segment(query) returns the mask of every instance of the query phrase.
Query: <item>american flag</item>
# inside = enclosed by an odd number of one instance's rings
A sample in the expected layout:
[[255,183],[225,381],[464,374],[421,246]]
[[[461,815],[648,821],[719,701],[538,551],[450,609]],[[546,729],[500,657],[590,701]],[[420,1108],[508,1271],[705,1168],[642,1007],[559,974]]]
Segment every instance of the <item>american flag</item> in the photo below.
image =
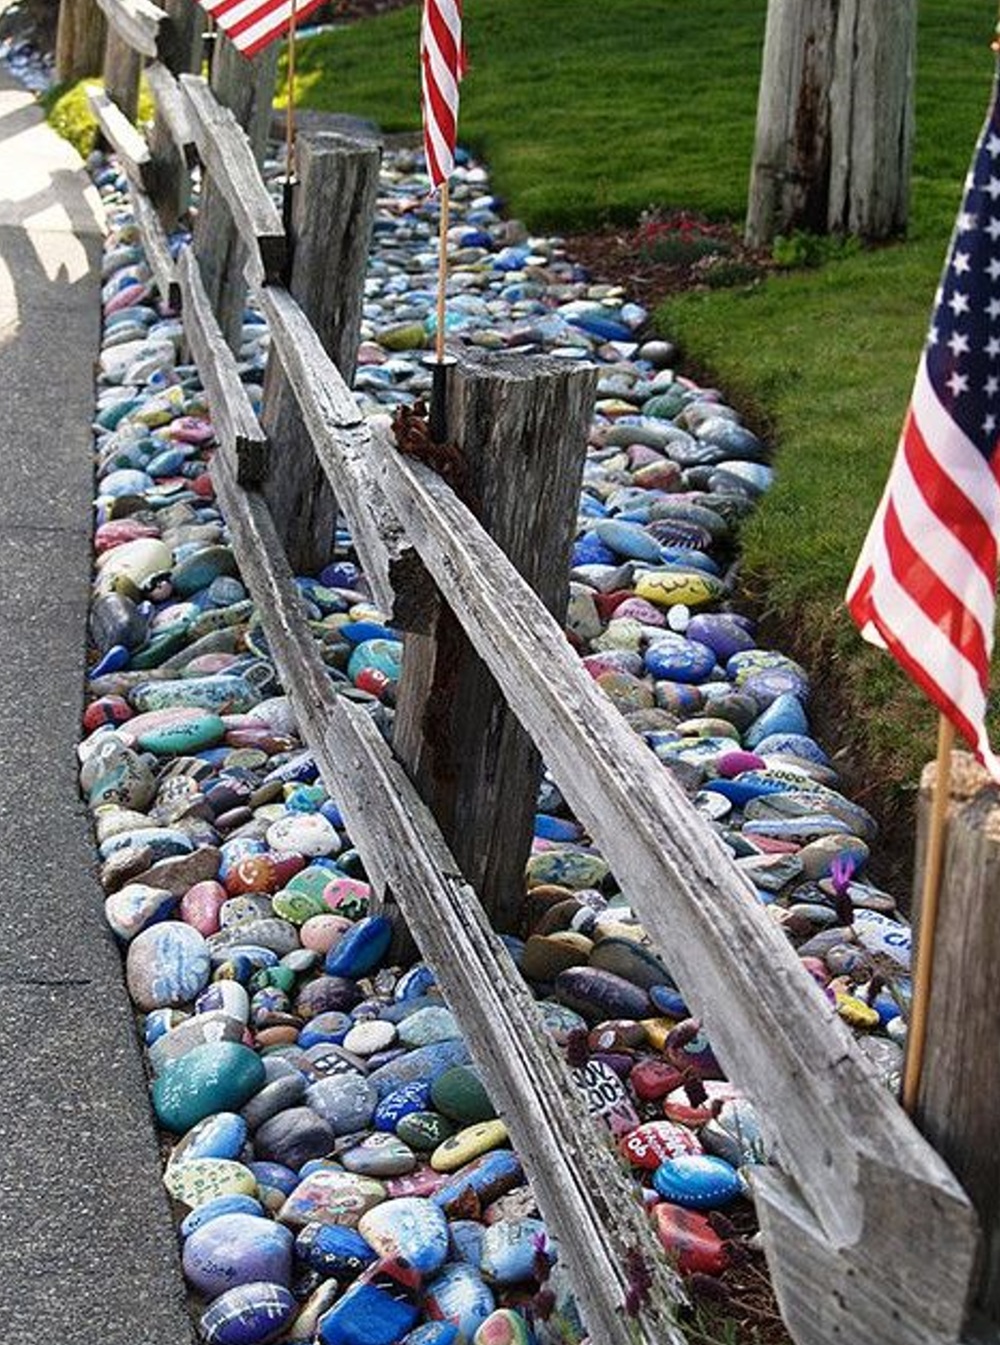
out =
[[457,131],[459,96],[458,86],[464,73],[465,62],[462,38],[462,0],[424,0],[420,48],[424,147],[428,173],[434,189],[446,183],[453,170]]
[[[244,56],[250,58],[287,32],[292,18],[293,0],[200,0],[201,7],[215,20],[221,30]],[[294,5],[296,23],[306,17],[321,4],[324,0],[298,0]]]
[[1000,782],[1000,761],[992,754],[984,725],[994,627],[1000,529],[1000,104],[1000,84],[995,78],[991,106],[975,150],[893,467],[847,591],[847,607],[865,638],[885,648],[964,737],[987,770]]

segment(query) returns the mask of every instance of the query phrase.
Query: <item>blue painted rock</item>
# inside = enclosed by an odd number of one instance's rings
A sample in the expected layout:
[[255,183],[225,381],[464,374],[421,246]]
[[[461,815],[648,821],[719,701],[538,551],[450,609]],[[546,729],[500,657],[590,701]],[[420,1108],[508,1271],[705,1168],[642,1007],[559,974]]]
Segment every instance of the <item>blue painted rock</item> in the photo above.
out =
[[[299,1181],[299,1173],[280,1163],[265,1161],[254,1161],[247,1164],[257,1183],[257,1194],[270,1213],[278,1213],[288,1195],[293,1192]],[[324,1160],[308,1160],[312,1162]]]
[[369,1081],[376,1089],[380,1100],[402,1085],[420,1080],[428,1080],[431,1084],[448,1069],[456,1065],[468,1063],[469,1050],[464,1041],[459,1039],[437,1043],[408,1052],[376,1070],[369,1077]]
[[614,555],[657,563],[660,559],[660,545],[640,524],[613,519],[600,519],[594,525],[595,534]]
[[597,855],[571,849],[559,849],[533,855],[526,866],[526,880],[529,887],[554,884],[576,890],[591,888],[599,885],[609,873],[609,868],[605,860]]
[[317,1168],[305,1175],[284,1202],[278,1214],[279,1221],[294,1227],[301,1227],[314,1222],[355,1227],[363,1213],[385,1200],[387,1192],[384,1184],[373,1179],[334,1168]]
[[363,672],[374,670],[380,673],[392,682],[398,681],[402,663],[403,646],[400,640],[372,639],[358,644],[352,653],[347,666],[347,674],[354,682]]
[[203,1158],[237,1159],[244,1145],[247,1135],[247,1125],[242,1117],[232,1112],[222,1111],[206,1117],[194,1125],[172,1149],[168,1165]]
[[116,936],[126,942],[132,939],[146,927],[168,917],[176,906],[178,899],[176,895],[167,890],[140,883],[129,883],[107,897],[105,903],[105,918]]
[[356,1072],[352,1072],[322,1077],[306,1089],[306,1104],[330,1126],[335,1135],[347,1135],[363,1129],[370,1125],[379,1095],[373,1082]]
[[482,1253],[482,1244],[485,1233],[485,1225],[476,1220],[457,1218],[453,1218],[449,1223],[450,1234],[454,1251],[459,1259],[476,1267],[480,1265]]
[[431,1198],[448,1214],[456,1212],[471,1192],[485,1206],[523,1182],[523,1170],[516,1154],[510,1150],[493,1150],[470,1163],[453,1175],[433,1192]]
[[340,1161],[347,1171],[380,1178],[399,1176],[412,1171],[417,1165],[416,1155],[406,1143],[396,1135],[385,1132],[376,1132],[362,1139],[357,1145],[340,1153]]
[[400,1042],[408,1047],[420,1047],[460,1037],[461,1033],[453,1014],[446,1007],[428,1006],[407,1017],[399,1024],[398,1033]]
[[213,1302],[201,1317],[199,1326],[205,1345],[265,1345],[280,1335],[296,1311],[296,1301],[288,1289],[282,1285],[265,1282],[253,1282],[239,1285],[227,1291]]
[[412,1288],[399,1282],[399,1270],[387,1274],[391,1268],[377,1263],[362,1274],[319,1323],[318,1345],[398,1345],[419,1319],[420,1313]]
[[315,1110],[305,1106],[295,1106],[279,1112],[262,1123],[254,1134],[254,1152],[260,1160],[277,1162],[297,1171],[309,1159],[326,1155],[333,1150],[336,1140],[334,1129]]
[[152,1099],[158,1119],[166,1129],[183,1134],[199,1121],[215,1112],[239,1109],[265,1081],[264,1067],[259,1057],[248,1047],[232,1042],[217,1042],[198,1046],[178,1060],[170,1062],[153,1084]]
[[496,1307],[492,1293],[475,1268],[462,1262],[446,1266],[425,1288],[424,1295],[425,1312],[433,1319],[450,1322],[457,1327],[461,1336],[471,1340],[482,1323]]
[[912,931],[910,927],[875,910],[855,908],[853,924],[859,942],[871,952],[889,957],[900,967],[909,970],[911,962]]
[[383,1259],[400,1260],[423,1276],[431,1275],[445,1263],[449,1249],[449,1232],[447,1220],[437,1205],[425,1198],[412,1197],[387,1201],[363,1214],[357,1230]]
[[183,1248],[183,1272],[195,1291],[212,1300],[238,1284],[262,1281],[289,1286],[292,1269],[293,1236],[287,1228],[266,1218],[240,1213],[229,1213],[213,1219],[191,1233]]
[[709,679],[716,664],[716,656],[713,650],[695,640],[671,631],[659,632],[647,649],[644,659],[645,668],[653,677],[674,682],[699,684]]
[[392,939],[392,923],[385,915],[363,917],[331,948],[326,957],[325,970],[328,975],[356,978],[364,975],[378,965],[387,952]]
[[754,647],[754,638],[746,624],[739,618],[727,613],[698,613],[692,617],[685,633],[691,640],[696,640],[710,648],[714,653],[718,662],[723,665],[735,654]]
[[404,1338],[402,1345],[461,1345],[462,1337],[457,1327],[449,1322],[428,1322],[419,1326],[409,1333]]
[[209,984],[197,997],[194,1004],[194,1014],[221,1012],[246,1024],[249,1017],[249,999],[246,989],[236,981],[216,981]]
[[151,926],[141,931],[129,945],[126,967],[126,974],[129,993],[138,1007],[145,1010],[181,1004],[194,999],[208,982],[211,970],[209,952],[203,936],[191,927],[178,921],[166,921]]
[[349,1014],[338,1011],[328,1011],[312,1017],[301,1030],[298,1037],[298,1044],[304,1049],[322,1043],[342,1044],[354,1023]]
[[539,1277],[539,1262],[550,1264],[555,1259],[556,1250],[547,1237],[544,1223],[535,1217],[516,1220],[503,1220],[487,1228],[482,1241],[481,1272],[488,1282],[502,1285],[511,1284]]
[[412,1082],[404,1084],[384,1094],[375,1108],[372,1119],[374,1125],[379,1131],[394,1132],[402,1118],[412,1113],[420,1112],[426,1109],[431,1099],[431,1085],[428,1080],[419,1079]]
[[312,1269],[322,1274],[345,1279],[353,1279],[377,1258],[377,1254],[359,1231],[339,1225],[314,1222],[305,1225],[295,1238],[295,1255]]
[[666,1160],[653,1173],[653,1184],[656,1190],[665,1200],[685,1208],[698,1210],[720,1208],[742,1194],[742,1184],[736,1171],[723,1159],[706,1155],[689,1155]]
[[589,966],[570,968],[557,975],[554,984],[554,994],[557,1000],[579,1013],[591,1024],[607,1019],[640,1019],[648,1016],[650,1006],[647,992],[612,972]]
[[180,1231],[182,1238],[186,1239],[195,1231],[214,1219],[229,1214],[255,1215],[262,1216],[264,1212],[263,1207],[259,1200],[252,1196],[240,1194],[228,1194],[214,1197],[191,1211],[181,1222]]

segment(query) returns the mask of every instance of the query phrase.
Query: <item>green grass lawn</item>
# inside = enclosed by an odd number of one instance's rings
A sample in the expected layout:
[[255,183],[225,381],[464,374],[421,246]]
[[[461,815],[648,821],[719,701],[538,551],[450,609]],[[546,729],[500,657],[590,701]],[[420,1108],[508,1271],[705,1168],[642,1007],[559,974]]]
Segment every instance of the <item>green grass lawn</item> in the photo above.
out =
[[[824,737],[842,749],[845,772],[884,811],[913,788],[921,763],[933,754],[933,713],[883,655],[867,649],[846,617],[841,598],[894,451],[968,161],[990,92],[992,13],[980,0],[919,0],[917,123],[908,241],[846,256],[819,268],[778,274],[747,288],[687,293],[667,302],[657,313],[657,326],[681,345],[689,365],[719,385],[753,422],[766,428],[777,449],[778,482],[745,532],[744,576],[770,632],[810,663],[824,692]],[[634,218],[647,206],[695,208],[717,218],[743,219],[767,0],[587,0],[465,0],[470,69],[462,90],[460,139],[489,158],[495,188],[532,228],[570,231]],[[414,8],[302,43],[296,94],[304,104],[372,116],[389,131],[419,127],[416,55],[419,11]]]

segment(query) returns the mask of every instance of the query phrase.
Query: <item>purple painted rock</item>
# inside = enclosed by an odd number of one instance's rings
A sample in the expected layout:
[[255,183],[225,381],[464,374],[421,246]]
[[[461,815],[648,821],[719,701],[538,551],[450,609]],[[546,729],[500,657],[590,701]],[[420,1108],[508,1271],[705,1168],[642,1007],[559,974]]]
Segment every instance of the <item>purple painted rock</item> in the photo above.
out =
[[225,1293],[214,1301],[202,1316],[199,1327],[206,1345],[266,1345],[280,1335],[297,1310],[296,1300],[287,1288],[279,1284],[259,1281],[239,1285]]
[[644,990],[612,972],[592,967],[566,969],[557,976],[554,983],[554,997],[560,1002],[579,1013],[591,1024],[610,1019],[642,1019],[650,1014],[650,1000]]
[[294,1011],[300,1017],[308,1020],[319,1014],[333,1011],[348,1012],[361,1000],[361,991],[354,981],[341,976],[325,975],[316,978],[302,987],[295,1000]]
[[183,1268],[185,1276],[194,1289],[208,1299],[214,1299],[237,1285],[261,1281],[289,1286],[292,1269],[293,1236],[289,1229],[268,1219],[244,1213],[228,1213],[217,1217],[199,1227],[188,1238],[183,1249]]

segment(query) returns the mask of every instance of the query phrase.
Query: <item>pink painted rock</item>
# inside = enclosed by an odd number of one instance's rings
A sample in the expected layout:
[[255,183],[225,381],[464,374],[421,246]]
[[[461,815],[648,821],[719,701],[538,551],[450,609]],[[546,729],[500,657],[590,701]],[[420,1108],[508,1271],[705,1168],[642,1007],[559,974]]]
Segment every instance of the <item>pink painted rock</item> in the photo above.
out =
[[337,943],[352,926],[353,922],[347,918],[332,914],[312,916],[304,922],[300,928],[300,940],[303,947],[324,954]]
[[220,911],[229,894],[221,884],[215,881],[204,881],[193,884],[181,899],[179,913],[182,920],[196,929],[206,937],[217,932],[220,927]]

